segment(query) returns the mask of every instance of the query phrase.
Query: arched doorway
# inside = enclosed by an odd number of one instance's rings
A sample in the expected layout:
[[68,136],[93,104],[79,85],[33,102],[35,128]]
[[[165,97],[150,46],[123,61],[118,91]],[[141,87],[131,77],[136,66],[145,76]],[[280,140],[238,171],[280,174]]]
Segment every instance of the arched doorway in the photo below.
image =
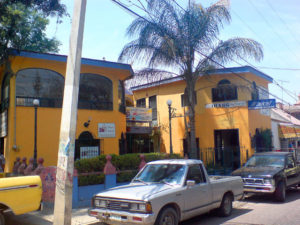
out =
[[100,140],[98,139],[94,139],[91,133],[87,131],[85,131],[80,134],[78,139],[76,139],[75,144],[75,152],[74,159],[77,160],[85,158],[91,158],[100,155]]

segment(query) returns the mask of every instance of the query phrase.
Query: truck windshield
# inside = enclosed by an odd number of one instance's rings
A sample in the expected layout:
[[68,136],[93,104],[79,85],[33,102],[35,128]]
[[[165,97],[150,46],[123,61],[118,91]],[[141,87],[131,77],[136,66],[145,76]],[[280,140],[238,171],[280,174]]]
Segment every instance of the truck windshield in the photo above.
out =
[[284,167],[285,162],[285,158],[283,156],[263,155],[257,155],[252,157],[251,157],[247,163],[246,162],[245,167],[269,167],[267,166],[276,167]]
[[174,185],[180,184],[183,179],[183,177],[185,173],[185,167],[184,165],[174,164],[150,164],[145,167],[142,172],[137,175],[133,180],[133,182],[152,183],[164,183]]

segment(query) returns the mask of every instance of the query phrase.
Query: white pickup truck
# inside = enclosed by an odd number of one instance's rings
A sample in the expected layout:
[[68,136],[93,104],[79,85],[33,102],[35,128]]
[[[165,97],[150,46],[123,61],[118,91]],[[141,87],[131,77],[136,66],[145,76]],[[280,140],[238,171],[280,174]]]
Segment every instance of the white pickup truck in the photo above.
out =
[[242,198],[243,194],[243,182],[241,177],[219,176],[208,176],[204,166],[200,160],[177,159],[175,160],[161,160],[148,163],[136,176],[129,185],[121,186],[104,191],[95,195],[92,200],[92,208],[88,210],[89,215],[97,218],[102,222],[108,224],[154,224],[161,225],[165,224],[172,225],[177,225],[179,222],[209,211],[218,208],[221,216],[228,216],[232,213],[232,201]]

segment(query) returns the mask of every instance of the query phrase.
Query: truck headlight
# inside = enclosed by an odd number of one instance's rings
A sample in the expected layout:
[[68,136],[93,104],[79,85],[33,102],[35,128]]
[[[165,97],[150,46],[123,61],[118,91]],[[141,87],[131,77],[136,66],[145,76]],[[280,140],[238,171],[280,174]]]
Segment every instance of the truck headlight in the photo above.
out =
[[152,212],[152,207],[150,203],[131,203],[130,206],[130,210],[134,211],[147,212]]
[[95,199],[95,206],[98,207],[102,208],[106,208],[107,204],[108,203],[104,200],[99,199]]
[[264,184],[268,184],[273,185],[274,184],[274,180],[270,178],[265,178],[264,180]]

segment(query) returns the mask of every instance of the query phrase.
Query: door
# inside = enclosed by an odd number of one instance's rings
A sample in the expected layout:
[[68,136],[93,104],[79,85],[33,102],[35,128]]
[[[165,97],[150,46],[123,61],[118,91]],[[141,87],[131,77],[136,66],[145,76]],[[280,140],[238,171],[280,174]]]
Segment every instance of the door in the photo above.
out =
[[288,155],[286,158],[286,166],[285,171],[287,178],[287,186],[293,185],[299,183],[300,180],[299,171],[300,173],[299,168],[296,164],[292,155]]
[[185,213],[187,217],[193,216],[209,211],[211,206],[212,196],[212,191],[210,190],[210,186],[209,181],[207,181],[201,164],[193,164],[195,165],[190,165],[188,171],[187,175],[186,180],[193,180],[195,181],[195,185],[191,187],[186,187],[185,192],[184,190],[185,207],[183,212]]
[[239,137],[239,133],[238,129],[229,129],[227,130],[216,130],[214,131],[215,141],[215,159],[216,163],[222,166],[227,168],[231,168],[234,170],[240,167],[240,156]]

